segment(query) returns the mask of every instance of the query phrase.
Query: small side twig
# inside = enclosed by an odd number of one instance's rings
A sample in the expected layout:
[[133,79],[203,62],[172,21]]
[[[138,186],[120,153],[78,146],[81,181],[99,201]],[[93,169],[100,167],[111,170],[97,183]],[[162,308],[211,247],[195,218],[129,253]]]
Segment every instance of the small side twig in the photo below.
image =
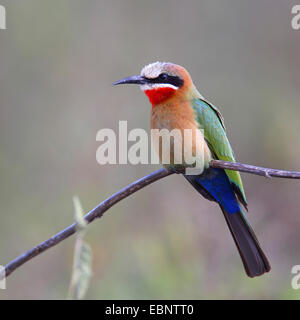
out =
[[[174,173],[164,169],[160,169],[138,180],[124,188],[105,200],[100,204],[89,212],[84,217],[88,224],[98,218],[102,217],[105,212],[114,205],[123,199],[152,183],[172,174]],[[75,233],[77,224],[74,223],[49,239],[41,243],[29,250],[7,264],[0,272],[0,281],[4,276],[6,277],[25,263],[50,248],[55,246]],[[300,172],[292,171],[277,170],[273,169],[260,167],[251,165],[218,160],[213,160],[209,163],[211,167],[238,171],[268,177],[273,177],[295,179],[300,179]]]

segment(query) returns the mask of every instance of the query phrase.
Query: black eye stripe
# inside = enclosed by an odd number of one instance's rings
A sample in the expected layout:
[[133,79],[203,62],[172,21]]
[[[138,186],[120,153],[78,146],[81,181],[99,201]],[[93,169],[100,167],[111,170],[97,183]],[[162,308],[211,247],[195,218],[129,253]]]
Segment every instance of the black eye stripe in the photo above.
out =
[[172,76],[165,73],[161,74],[158,77],[154,78],[145,78],[148,83],[159,84],[169,84],[173,85],[177,87],[181,87],[182,86],[184,82],[180,77],[176,76]]

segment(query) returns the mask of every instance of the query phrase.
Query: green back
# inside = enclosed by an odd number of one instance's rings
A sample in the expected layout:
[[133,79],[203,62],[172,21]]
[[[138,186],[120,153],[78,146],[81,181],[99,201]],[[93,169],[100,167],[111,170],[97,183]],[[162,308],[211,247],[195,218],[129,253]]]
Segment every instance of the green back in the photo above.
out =
[[[222,116],[219,110],[213,105],[201,98],[197,99],[193,99],[191,103],[195,113],[195,118],[198,124],[199,129],[204,130],[205,139],[208,144],[211,151],[216,159],[227,161],[235,162],[234,154],[226,134],[225,129],[224,121]],[[241,178],[239,172],[230,170],[224,170],[229,178],[230,182],[234,185],[234,188],[241,202],[247,207],[247,202]]]

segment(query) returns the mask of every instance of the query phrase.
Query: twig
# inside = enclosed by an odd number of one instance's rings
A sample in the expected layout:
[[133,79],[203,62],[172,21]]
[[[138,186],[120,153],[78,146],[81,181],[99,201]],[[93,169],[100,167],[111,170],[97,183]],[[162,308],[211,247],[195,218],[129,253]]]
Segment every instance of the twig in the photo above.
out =
[[[101,203],[84,216],[85,220],[90,223],[97,218],[101,218],[105,211],[106,211],[114,205],[123,199],[154,182],[167,176],[172,174],[172,172],[169,172],[164,169],[160,169],[138,180],[119,191],[108,198]],[[2,271],[2,273],[0,269],[0,281],[4,275],[7,277],[15,270],[25,263],[43,252],[59,243],[72,235],[76,232],[76,223],[74,223],[58,233],[49,239],[39,244],[16,258],[6,265]]]
[[[154,182],[174,173],[164,169],[160,169],[138,180],[119,191],[108,198],[84,216],[85,220],[90,223],[97,218],[100,218],[107,210],[120,201],[141,189]],[[68,227],[47,240],[34,247],[13,260],[4,267],[1,273],[0,269],[0,281],[3,277],[5,273],[6,278],[14,271],[28,261],[50,248],[56,245],[72,235],[76,232],[76,223],[74,223]],[[300,179],[300,172],[278,170],[254,166],[246,164],[236,163],[218,160],[213,160],[209,163],[211,167],[239,171],[262,176],[269,177],[274,177],[296,179]]]
[[216,168],[221,168],[226,169],[243,172],[262,176],[270,178],[273,177],[283,178],[296,179],[300,179],[300,172],[295,171],[291,171],[279,170],[261,167],[245,164],[229,162],[230,161],[213,160],[210,162],[210,166]]

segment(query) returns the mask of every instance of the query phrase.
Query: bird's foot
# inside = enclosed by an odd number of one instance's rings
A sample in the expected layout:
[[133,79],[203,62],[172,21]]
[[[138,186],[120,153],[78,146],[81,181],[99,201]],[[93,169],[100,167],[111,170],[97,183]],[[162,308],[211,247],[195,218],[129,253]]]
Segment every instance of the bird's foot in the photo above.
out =
[[178,165],[179,166],[165,167],[166,171],[170,172],[171,173],[181,174],[185,173],[185,169],[186,169],[184,166]]

